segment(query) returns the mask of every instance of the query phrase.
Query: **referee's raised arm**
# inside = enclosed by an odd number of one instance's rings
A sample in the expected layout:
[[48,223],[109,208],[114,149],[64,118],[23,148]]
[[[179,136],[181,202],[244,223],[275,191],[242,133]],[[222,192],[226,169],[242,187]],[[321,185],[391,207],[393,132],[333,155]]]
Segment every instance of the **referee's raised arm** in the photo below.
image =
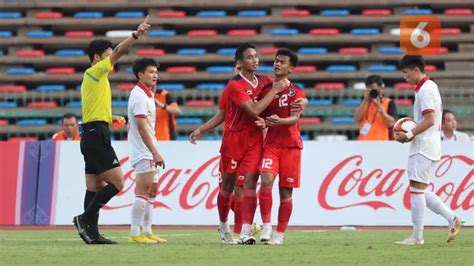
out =
[[142,23],[137,27],[136,31],[132,33],[133,34],[117,45],[110,56],[111,64],[114,65],[119,59],[121,57],[127,53],[128,51],[133,45],[138,38],[143,35],[149,30],[151,26],[148,22],[149,18],[149,15],[147,15]]

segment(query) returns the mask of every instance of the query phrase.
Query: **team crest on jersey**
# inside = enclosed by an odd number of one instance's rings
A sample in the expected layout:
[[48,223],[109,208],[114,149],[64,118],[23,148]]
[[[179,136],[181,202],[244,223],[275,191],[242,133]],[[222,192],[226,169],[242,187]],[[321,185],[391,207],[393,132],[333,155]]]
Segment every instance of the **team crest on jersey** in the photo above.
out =
[[249,95],[253,95],[253,91],[251,90],[247,90],[247,94]]
[[292,97],[293,96],[295,95],[295,90],[294,89],[290,89],[289,93],[288,91],[288,96]]

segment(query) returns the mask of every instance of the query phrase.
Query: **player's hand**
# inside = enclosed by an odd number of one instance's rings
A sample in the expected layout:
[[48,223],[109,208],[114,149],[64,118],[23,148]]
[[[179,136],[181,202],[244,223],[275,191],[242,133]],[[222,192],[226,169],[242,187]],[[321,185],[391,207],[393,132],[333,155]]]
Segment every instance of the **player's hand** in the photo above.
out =
[[112,117],[112,121],[118,123],[125,121],[125,118],[122,116],[117,116],[113,115]]
[[192,144],[196,144],[196,140],[200,139],[202,135],[202,133],[200,129],[199,128],[195,130],[189,135],[189,140]]
[[395,140],[401,143],[405,143],[409,141],[409,140],[404,132],[395,132],[394,135]]
[[378,97],[374,98],[369,99],[378,107],[376,108],[380,108],[382,107],[380,98]]
[[163,109],[163,107],[166,105],[160,101],[159,100],[155,98],[155,103],[158,108]]
[[255,123],[258,129],[259,128],[261,130],[262,130],[266,128],[266,124],[264,119],[260,117],[257,117],[256,121],[255,122]]
[[149,18],[151,16],[147,15],[144,20],[137,28],[136,33],[135,33],[137,37],[141,36],[147,32],[150,28],[151,26],[152,25],[148,24]]
[[367,88],[364,92],[364,100],[369,100],[369,94],[370,90],[368,89]]
[[273,82],[273,86],[272,89],[276,90],[277,94],[278,93],[282,91],[287,87],[290,85],[290,81],[288,79],[284,79],[277,82]]
[[278,115],[274,114],[272,115],[267,117],[265,121],[266,125],[269,127],[271,127],[279,125],[279,124],[281,120],[281,119]]
[[308,100],[305,98],[299,98],[294,101],[290,103],[291,108],[292,107],[291,111],[293,112],[297,112],[298,111],[302,113],[305,109],[308,104]]
[[155,166],[159,166],[163,168],[164,170],[165,168],[165,163],[163,159],[159,153],[157,152],[153,154],[153,160],[155,164]]

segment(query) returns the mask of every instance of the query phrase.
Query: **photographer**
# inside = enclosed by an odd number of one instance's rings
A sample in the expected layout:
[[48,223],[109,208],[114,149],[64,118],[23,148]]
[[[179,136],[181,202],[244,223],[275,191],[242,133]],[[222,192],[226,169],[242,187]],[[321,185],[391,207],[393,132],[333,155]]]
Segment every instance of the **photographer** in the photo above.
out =
[[384,84],[382,78],[377,75],[371,75],[365,80],[366,89],[363,100],[360,106],[355,110],[354,117],[355,122],[358,124],[359,133],[358,140],[369,140],[376,141],[392,139],[391,129],[395,122],[397,117],[396,104],[390,99],[384,96],[383,92],[384,88]]

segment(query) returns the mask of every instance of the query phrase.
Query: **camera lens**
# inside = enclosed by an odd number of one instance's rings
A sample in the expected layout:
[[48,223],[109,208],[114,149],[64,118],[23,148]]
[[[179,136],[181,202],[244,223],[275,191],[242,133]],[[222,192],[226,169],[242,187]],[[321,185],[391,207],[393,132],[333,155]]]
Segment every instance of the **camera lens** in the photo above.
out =
[[379,97],[379,92],[376,90],[371,90],[369,93],[369,97],[371,98],[375,98]]

